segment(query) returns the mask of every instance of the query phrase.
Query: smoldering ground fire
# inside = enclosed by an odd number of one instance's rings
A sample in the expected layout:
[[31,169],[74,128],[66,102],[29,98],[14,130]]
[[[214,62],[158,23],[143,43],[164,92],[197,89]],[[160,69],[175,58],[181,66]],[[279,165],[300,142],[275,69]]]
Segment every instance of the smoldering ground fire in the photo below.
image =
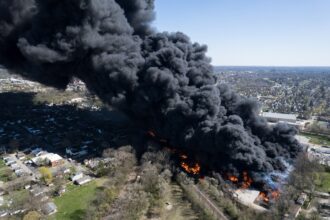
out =
[[265,120],[258,116],[259,107],[256,102],[243,98],[231,90],[229,86],[217,83],[209,58],[205,55],[207,47],[191,41],[184,33],[159,33],[151,27],[150,23],[155,16],[153,0],[0,0],[0,63],[12,71],[33,80],[58,88],[65,88],[72,78],[76,77],[85,82],[88,88],[96,94],[105,102],[125,113],[142,126],[155,132],[174,146],[196,157],[201,164],[207,164],[208,169],[225,171],[237,176],[246,169],[254,178],[261,173],[284,169],[283,160],[292,160],[300,150],[299,143],[294,139],[296,130],[284,124],[268,126]]

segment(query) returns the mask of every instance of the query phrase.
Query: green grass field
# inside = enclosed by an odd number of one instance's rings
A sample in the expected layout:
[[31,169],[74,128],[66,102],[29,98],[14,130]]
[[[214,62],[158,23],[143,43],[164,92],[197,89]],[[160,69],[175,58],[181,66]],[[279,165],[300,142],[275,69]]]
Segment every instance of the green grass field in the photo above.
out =
[[319,181],[316,182],[318,182],[316,186],[316,190],[318,191],[325,192],[330,192],[330,172],[323,172],[321,173],[320,174]]
[[330,146],[330,138],[326,136],[314,134],[301,132],[300,134],[306,137],[310,138],[310,143],[315,144],[321,145],[325,145]]
[[0,209],[3,208],[4,210],[9,208],[8,204],[7,203],[8,201],[13,200],[14,202],[14,204],[21,205],[25,203],[29,195],[29,192],[27,190],[23,189],[21,190],[13,191],[8,194],[3,196],[5,202],[4,203],[2,207],[0,207]]
[[85,211],[87,207],[89,202],[93,199],[97,188],[99,184],[98,180],[95,180],[85,185],[81,186],[72,185],[72,184],[68,185],[66,193],[59,197],[55,197],[54,201],[59,211],[48,219],[52,220],[84,220]]
[[12,172],[8,166],[6,166],[4,160],[1,159],[0,162],[0,181],[6,182],[10,180],[11,179],[12,179],[13,172]]
[[0,169],[6,167],[5,162],[2,158],[0,161]]
[[17,203],[25,203],[25,202],[29,195],[29,191],[24,189],[22,189],[20,190],[14,191],[13,193],[8,196],[8,198],[14,199],[13,200]]

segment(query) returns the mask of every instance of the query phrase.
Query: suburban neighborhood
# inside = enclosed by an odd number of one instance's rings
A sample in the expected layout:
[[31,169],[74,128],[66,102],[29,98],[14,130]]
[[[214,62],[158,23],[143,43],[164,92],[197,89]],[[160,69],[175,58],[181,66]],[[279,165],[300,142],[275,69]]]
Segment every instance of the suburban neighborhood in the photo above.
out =
[[[22,194],[23,195],[30,194],[33,200],[40,201],[40,211],[46,215],[51,215],[57,212],[57,205],[52,201],[52,196],[61,196],[66,190],[66,185],[73,185],[82,186],[92,181],[94,179],[88,174],[92,172],[87,167],[80,163],[69,158],[64,158],[58,154],[45,151],[42,148],[36,147],[29,150],[25,149],[14,154],[9,154],[1,158],[1,166],[0,170],[1,174],[1,189],[2,194],[0,198],[1,203],[1,207],[7,207],[7,210],[2,210],[0,216],[4,217],[8,215],[12,215],[29,211],[26,207],[20,205],[18,201],[14,201],[7,195],[13,192]],[[4,181],[7,177],[7,180],[12,179],[11,181]],[[9,189],[13,189],[13,191],[7,190]]]

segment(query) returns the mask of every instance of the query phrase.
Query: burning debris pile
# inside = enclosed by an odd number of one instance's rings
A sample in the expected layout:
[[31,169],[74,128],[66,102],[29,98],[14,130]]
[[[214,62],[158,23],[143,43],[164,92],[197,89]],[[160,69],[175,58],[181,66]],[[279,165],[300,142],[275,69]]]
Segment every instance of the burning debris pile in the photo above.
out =
[[251,177],[249,176],[247,171],[243,171],[241,176],[240,176],[241,178],[238,177],[234,175],[229,174],[225,175],[230,182],[231,182],[238,187],[242,189],[247,189],[252,185],[253,181]]
[[199,164],[198,163],[190,164],[186,162],[182,161],[180,164],[183,169],[188,173],[196,175],[200,173],[201,168]]
[[[263,118],[259,117],[259,107],[257,103],[239,96],[226,85],[219,84],[213,74],[210,59],[206,57],[206,46],[191,42],[187,36],[181,33],[157,33],[149,24],[154,18],[154,0],[0,0],[0,63],[12,71],[19,73],[30,79],[58,88],[65,88],[73,76],[85,82],[89,90],[93,91],[105,102],[124,112],[143,127],[153,130],[172,145],[195,157],[199,164],[190,164],[183,159],[181,165],[188,173],[199,173],[200,168],[231,173],[237,176],[247,169],[254,180],[262,173],[286,169],[282,161],[294,159],[300,149],[299,143],[294,139],[295,129],[283,124],[270,127]],[[243,175],[244,187],[250,187],[250,178]]]
[[174,158],[176,158],[180,166],[186,173],[197,176],[202,177],[201,172],[201,168],[200,164],[191,158],[185,153],[178,149],[171,146],[169,146],[169,144],[166,139],[159,138],[153,131],[147,131],[147,136],[157,142],[164,148],[170,152]]
[[264,191],[262,191],[260,192],[258,197],[257,200],[258,203],[265,203],[263,204],[268,205],[271,201],[275,201],[279,198],[280,194],[280,191],[276,190],[272,190],[274,191],[268,191],[270,192]]

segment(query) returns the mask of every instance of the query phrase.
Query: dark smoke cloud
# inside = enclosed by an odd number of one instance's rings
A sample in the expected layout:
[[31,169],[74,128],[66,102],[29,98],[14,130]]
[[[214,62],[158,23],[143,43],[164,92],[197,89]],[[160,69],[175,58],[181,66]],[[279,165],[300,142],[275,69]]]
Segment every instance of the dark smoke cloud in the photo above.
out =
[[149,24],[153,21],[155,17],[153,0],[116,0],[116,1],[124,11],[126,19],[133,28],[134,29],[134,33],[140,36],[145,36],[152,33],[153,29]]
[[0,64],[31,79],[59,88],[64,88],[73,76],[82,79],[90,90],[96,93],[103,101],[116,107],[169,141],[174,146],[189,152],[209,168],[217,170],[261,172],[284,169],[282,159],[293,159],[300,150],[299,143],[294,139],[295,129],[284,124],[280,124],[270,127],[263,118],[258,116],[259,107],[256,102],[240,97],[226,85],[218,84],[213,74],[209,59],[205,54],[207,50],[206,46],[191,42],[187,36],[181,33],[158,33],[149,26],[154,17],[154,5],[153,0],[5,0],[0,0]]

